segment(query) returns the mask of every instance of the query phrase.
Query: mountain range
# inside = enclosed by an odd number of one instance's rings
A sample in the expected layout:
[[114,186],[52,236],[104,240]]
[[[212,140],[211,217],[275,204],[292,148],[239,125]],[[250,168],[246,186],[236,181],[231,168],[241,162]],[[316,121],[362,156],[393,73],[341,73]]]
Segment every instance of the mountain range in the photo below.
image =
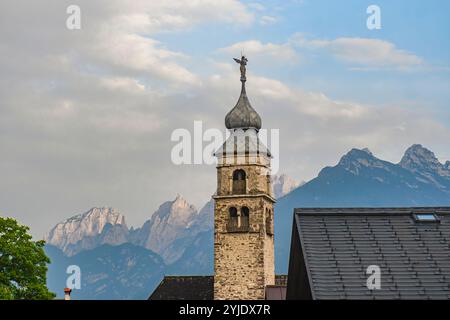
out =
[[[212,229],[214,204],[211,199],[199,211],[178,194],[174,200],[164,202],[139,229],[128,228],[124,216],[115,209],[106,207],[98,208],[92,208],[86,212],[69,218],[55,225],[44,237],[47,244],[57,247],[66,255],[70,257],[82,251],[93,249],[104,244],[117,245],[125,243],[131,243],[148,249],[160,255],[167,264],[171,264],[180,258],[183,254],[187,244],[192,242],[198,234]],[[275,197],[281,197],[296,188],[299,184],[293,179],[285,175],[273,177],[273,186]]]
[[293,208],[310,207],[397,207],[450,206],[450,163],[441,164],[432,152],[420,145],[414,145],[407,149],[400,162],[396,164],[376,158],[368,149],[353,149],[341,158],[337,165],[323,168],[317,177],[281,198],[275,206],[275,256],[277,273],[287,273],[291,230],[293,217]]
[[[209,201],[200,211],[190,204],[179,194],[174,200],[163,203],[153,215],[139,229],[128,228],[123,215],[111,208],[95,208],[57,224],[46,236],[46,251],[52,261],[48,274],[49,287],[60,296],[67,277],[65,270],[70,263],[80,265],[82,272],[82,289],[74,292],[84,299],[142,299],[147,297],[165,274],[188,275],[213,274],[213,200]],[[287,273],[293,208],[300,207],[372,207],[415,206],[439,206],[450,205],[450,161],[441,164],[433,153],[420,145],[414,145],[407,150],[399,163],[395,164],[377,158],[367,149],[353,149],[342,157],[336,166],[323,168],[317,177],[306,183],[298,183],[286,175],[273,178],[274,195],[279,199],[275,207],[275,253],[277,273]]]
[[[162,270],[167,274],[192,275],[213,274],[213,219],[214,203],[211,199],[199,211],[179,194],[175,199],[163,203],[140,228],[128,228],[124,216],[112,208],[92,208],[86,212],[69,218],[57,224],[45,235],[46,251],[52,261],[48,274],[48,287],[60,296],[68,276],[65,272],[67,267],[72,264],[78,265],[83,273],[85,268],[89,274],[82,276],[82,290],[73,290],[79,299],[145,299],[164,276],[154,270]],[[145,292],[131,292],[132,282],[128,285],[123,284],[123,279],[103,268],[104,261],[110,261],[131,278],[147,283]],[[274,177],[274,194],[281,196],[289,192],[299,185],[290,177],[284,175]],[[147,261],[149,257],[159,257],[147,268],[127,268],[125,253],[137,261]],[[117,288],[108,291],[104,288]],[[89,262],[86,258],[93,258]]]

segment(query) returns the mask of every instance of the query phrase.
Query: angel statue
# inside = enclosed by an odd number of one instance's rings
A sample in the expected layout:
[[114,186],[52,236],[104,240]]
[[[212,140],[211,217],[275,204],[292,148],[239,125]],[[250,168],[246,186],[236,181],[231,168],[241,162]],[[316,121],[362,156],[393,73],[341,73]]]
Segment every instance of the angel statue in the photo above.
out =
[[233,58],[236,62],[236,63],[240,64],[241,80],[242,81],[246,81],[246,67],[248,60],[245,56],[242,55],[241,59]]

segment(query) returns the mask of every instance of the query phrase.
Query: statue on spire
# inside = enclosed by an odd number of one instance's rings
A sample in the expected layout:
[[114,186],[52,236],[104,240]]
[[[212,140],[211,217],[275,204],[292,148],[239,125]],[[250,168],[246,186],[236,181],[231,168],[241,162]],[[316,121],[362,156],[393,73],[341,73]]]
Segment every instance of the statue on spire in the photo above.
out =
[[240,68],[241,76],[240,80],[243,82],[247,81],[246,80],[246,67],[248,60],[245,56],[242,55],[241,59],[233,58],[236,62],[236,63],[240,64]]

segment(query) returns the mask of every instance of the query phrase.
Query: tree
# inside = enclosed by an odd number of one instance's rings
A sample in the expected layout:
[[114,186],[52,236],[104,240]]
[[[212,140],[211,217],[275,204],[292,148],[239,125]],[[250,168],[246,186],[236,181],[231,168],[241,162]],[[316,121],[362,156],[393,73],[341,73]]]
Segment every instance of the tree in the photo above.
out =
[[16,220],[9,218],[4,218],[0,217],[0,299],[51,299],[56,296],[49,291],[46,285],[46,279],[47,265],[51,260],[46,256],[43,248],[45,243],[44,241],[33,241],[31,235],[28,234],[29,228],[18,224]]

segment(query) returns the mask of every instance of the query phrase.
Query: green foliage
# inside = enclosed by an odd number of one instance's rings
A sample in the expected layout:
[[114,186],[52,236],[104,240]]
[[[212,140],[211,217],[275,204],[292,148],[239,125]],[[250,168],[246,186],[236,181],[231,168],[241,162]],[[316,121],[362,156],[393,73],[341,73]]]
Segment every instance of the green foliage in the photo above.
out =
[[47,290],[46,283],[47,264],[51,262],[44,252],[44,241],[33,241],[31,236],[28,233],[29,228],[18,224],[16,220],[9,218],[4,218],[0,217],[0,299],[52,299],[55,295]]

